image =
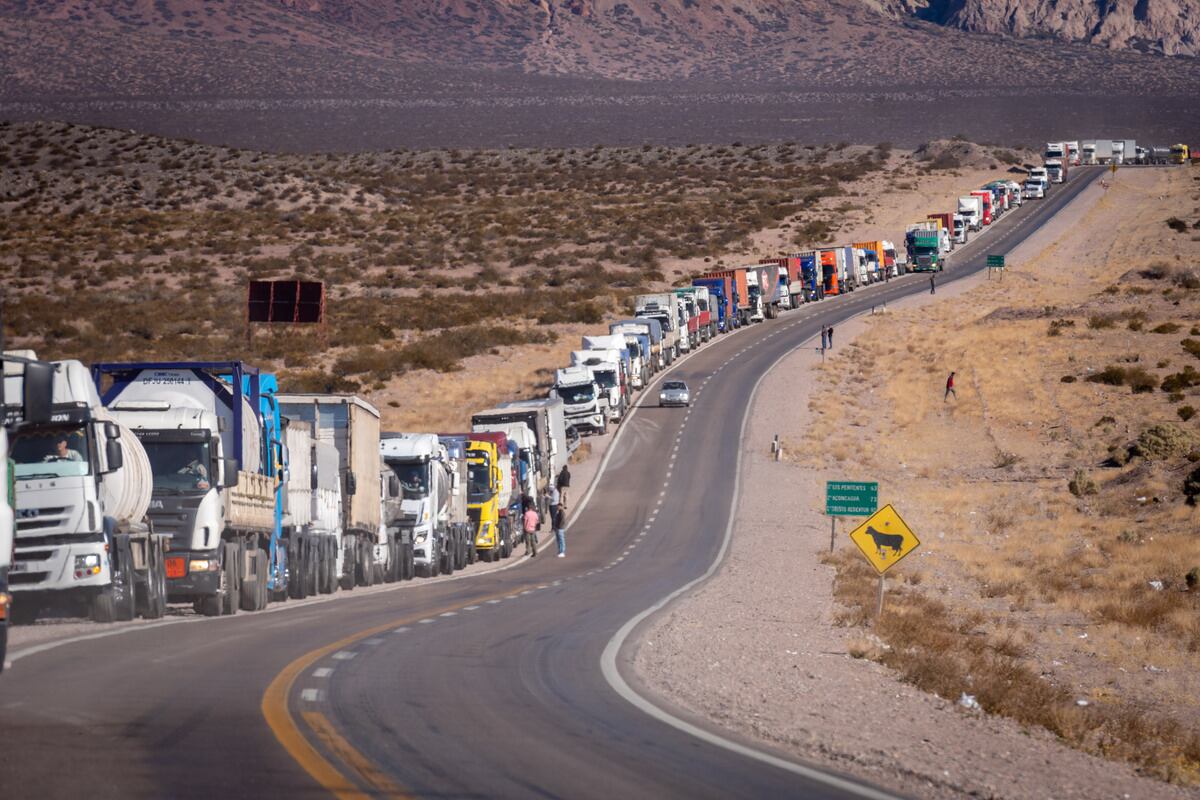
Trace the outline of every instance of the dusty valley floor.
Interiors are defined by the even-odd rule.
[[[743,488],[730,553],[714,578],[659,617],[641,638],[635,662],[647,687],[670,703],[800,757],[918,797],[1157,798],[1200,796],[1200,690],[1195,665],[1200,646],[1200,593],[1194,586],[1200,559],[1200,517],[1184,496],[1199,491],[1200,431],[1196,420],[1200,311],[1199,193],[1193,170],[1122,170],[1107,191],[1096,185],[1011,256],[1004,281],[966,280],[839,327],[836,352],[823,367],[807,347],[791,355],[761,384],[745,446]],[[879,480],[881,504],[893,502],[924,544],[889,574],[885,617],[873,628],[875,581],[840,521],[834,556],[823,498],[825,480]],[[785,462],[772,462],[768,445],[777,433],[785,443]],[[942,402],[948,371],[958,371],[958,397]]]

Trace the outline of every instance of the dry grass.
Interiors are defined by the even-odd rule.
[[[1165,780],[1200,783],[1200,595],[1186,576],[1200,565],[1200,524],[1188,493],[1200,494],[1200,430],[1193,415],[1177,410],[1197,406],[1199,381],[1178,362],[1197,355],[1176,337],[1200,318],[1200,290],[1186,288],[1187,243],[1162,241],[1151,223],[1162,207],[1195,206],[1200,192],[1185,174],[1163,172],[1117,182],[1083,225],[1067,232],[1031,266],[1017,266],[1002,284],[986,284],[950,303],[870,319],[862,348],[844,348],[821,369],[809,437],[795,450],[816,467],[835,464],[846,444],[828,429],[855,430],[861,462],[925,542],[898,570],[921,567],[921,583],[889,579],[888,607],[875,632],[890,649],[873,656],[918,686],[956,701],[962,692],[975,695],[986,710],[1048,729],[1083,750],[1128,761]],[[877,584],[854,550],[834,560],[844,625],[871,625]],[[958,370],[958,399],[943,403],[941,388],[950,369]],[[864,407],[843,402],[850,384],[875,399]],[[837,425],[821,419],[836,407]]]

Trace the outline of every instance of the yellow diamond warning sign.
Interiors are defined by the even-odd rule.
[[[905,556],[921,544],[916,536],[900,517],[890,503],[878,511],[861,525],[850,533],[850,537],[863,553],[878,573],[883,574]]]

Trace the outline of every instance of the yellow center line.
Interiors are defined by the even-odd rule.
[[[531,584],[408,616],[358,632],[304,654],[289,663],[271,682],[264,693],[260,709],[273,734],[290,756],[324,788],[340,800],[369,800],[370,796],[326,758],[305,736],[291,713],[288,701],[294,684],[301,674],[318,660],[376,634],[446,612],[460,609],[465,605],[476,604],[517,594],[537,584]],[[399,800],[409,796],[334,729],[332,723],[322,714],[305,712],[302,716],[306,724],[338,760],[355,771],[361,778],[385,796]]]

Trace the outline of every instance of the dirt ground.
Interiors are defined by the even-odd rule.
[[[1125,170],[1107,191],[1096,185],[1010,256],[1004,281],[962,281],[838,327],[838,351],[823,368],[808,347],[797,351],[762,383],[746,444],[739,520],[726,561],[713,579],[659,618],[640,640],[635,660],[642,679],[670,702],[811,761],[920,797],[1091,798],[1197,797],[1200,791],[1145,776],[1153,774],[1187,782],[1186,755],[1141,768],[1071,749],[1052,733],[921,690],[884,663],[889,646],[868,628],[848,623],[848,609],[835,600],[836,570],[829,562],[830,526],[822,505],[824,480],[880,480],[880,503],[894,502],[924,545],[889,575],[890,599],[922,596],[981,622],[970,634],[993,639],[1003,633],[1017,663],[1085,711],[1108,708],[1143,722],[1170,718],[1185,735],[1200,730],[1192,594],[1181,592],[1183,572],[1200,558],[1195,512],[1184,506],[1170,461],[1095,474],[1098,492],[1075,497],[1065,487],[1076,471],[1101,462],[1107,440],[1125,441],[1153,422],[1172,420],[1187,432],[1197,427],[1175,411],[1195,399],[1194,388],[1183,399],[1087,382],[1086,377],[1136,354],[1160,381],[1191,360],[1178,343],[1199,320],[1194,294],[1137,273],[1153,264],[1194,264],[1200,251],[1192,230],[1175,234],[1163,222],[1173,215],[1198,216],[1188,170]],[[1144,624],[1127,613],[1146,593],[1173,603]],[[1116,735],[1100,742],[1083,737],[1080,746],[1119,758],[1130,751]],[[836,569],[863,561],[838,524]],[[941,402],[948,370],[958,369],[958,401]],[[769,444],[776,433],[785,441],[787,460],[771,462]],[[1056,337],[1047,333],[1053,319],[1077,320]],[[1053,590],[1042,584],[1055,572],[1074,576]],[[1174,336],[1151,333],[1165,322],[1181,325]],[[1090,327],[1091,317],[1121,319],[1120,325]],[[1146,314],[1137,331],[1129,330],[1130,312]],[[961,691],[976,692],[967,674]],[[1113,605],[1127,617],[1114,621]]]

